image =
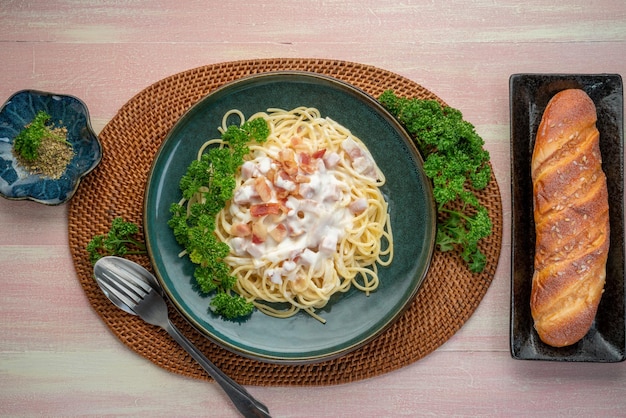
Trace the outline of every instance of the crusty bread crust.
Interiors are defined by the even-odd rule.
[[[535,256],[530,305],[535,327],[542,341],[552,346],[559,347],[574,344],[585,336],[592,325],[604,287],[609,243],[609,228],[608,197],[605,174],[602,170],[599,143],[599,133],[596,127],[597,118],[595,105],[583,90],[569,89],[557,93],[548,103],[539,126],[531,163],[534,202],[534,214],[536,233]]]

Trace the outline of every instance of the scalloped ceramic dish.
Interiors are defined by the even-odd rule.
[[[82,178],[96,167],[102,158],[102,149],[99,141],[91,126],[87,106],[76,97],[32,90],[24,90],[16,93],[8,99],[0,110],[0,193],[3,197],[14,200],[22,200],[27,199],[49,205],[57,205],[67,202],[74,194]],[[67,140],[72,144],[74,155],[64,173],[57,179],[35,174],[30,174],[17,163],[12,150],[14,138],[31,122],[39,111],[47,111],[55,125],[67,127]]]
[[[248,77],[224,86],[198,102],[175,125],[157,153],[148,181],[144,203],[144,230],[153,267],[162,286],[178,311],[205,336],[228,350],[252,358],[273,363],[310,363],[337,357],[360,347],[379,335],[399,317],[414,298],[428,270],[434,247],[436,215],[430,182],[423,172],[421,159],[411,140],[395,119],[384,110],[376,100],[350,85],[332,78],[311,73],[280,72]],[[334,296],[326,307],[316,312],[328,321],[325,325],[303,312],[287,319],[278,319],[256,311],[242,321],[229,321],[215,315],[209,309],[210,298],[199,293],[193,277],[194,265],[186,258],[177,256],[181,249],[167,223],[171,204],[180,200],[179,181],[204,141],[215,136],[223,114],[234,107],[248,116],[271,107],[291,109],[299,106],[312,106],[350,130],[366,144],[388,180],[382,190],[388,202],[394,239],[394,259],[389,267],[379,268],[380,286],[369,297],[355,289]]]
[[[517,359],[589,362],[619,362],[626,358],[625,322],[624,245],[624,213],[623,208],[624,186],[623,105],[623,87],[620,75],[604,74],[516,74],[510,77],[511,133],[512,221],[512,270],[510,347],[512,357]],[[530,172],[530,166],[536,133],[547,103],[556,93],[567,88],[579,88],[584,90],[595,103],[598,117],[597,126],[600,133],[600,146],[609,195],[610,246],[607,264],[605,289],[592,327],[585,337],[577,343],[567,347],[555,348],[543,343],[534,329],[530,308],[530,299],[534,260],[535,230],[533,212],[533,190]]]

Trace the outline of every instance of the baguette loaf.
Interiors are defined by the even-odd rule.
[[[534,202],[534,216],[536,232],[535,254],[530,305],[535,328],[544,343],[556,347],[572,345],[584,337],[592,325],[604,287],[609,243],[609,226],[608,197],[605,174],[602,170],[599,143],[599,133],[596,127],[597,118],[595,105],[583,90],[569,89],[557,93],[549,102],[545,110],[538,130],[531,163]]]

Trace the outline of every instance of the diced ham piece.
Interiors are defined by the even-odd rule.
[[[231,240],[230,243],[231,248],[234,254],[238,256],[242,256],[246,254],[247,250],[247,241],[245,238],[241,237],[236,237]]]
[[[336,234],[329,234],[325,235],[319,245],[319,251],[327,254],[331,254],[336,252],[337,248],[338,238]]]
[[[289,273],[295,270],[297,266],[297,265],[294,261],[288,260],[283,263],[282,268],[284,272]]]
[[[255,189],[252,185],[243,185],[237,189],[233,198],[234,203],[238,205],[246,205],[252,203],[253,199],[258,197],[258,194]]]
[[[258,259],[262,257],[264,253],[263,247],[261,245],[257,245],[253,243],[249,245],[247,245],[246,250],[250,256],[251,256],[256,259]]]
[[[312,199],[315,194],[315,190],[311,183],[304,183],[300,185],[299,192],[302,197],[306,199]]]
[[[342,142],[341,146],[351,159],[353,168],[359,173],[375,179],[377,178],[376,168],[374,160],[368,152],[361,148],[359,144],[351,138],[347,138]]]
[[[257,168],[255,164],[251,161],[246,161],[241,167],[241,173],[243,180],[247,180],[253,177],[257,174]]]
[[[258,171],[262,174],[266,175],[271,168],[272,170],[272,160],[268,157],[263,157],[265,158],[261,158],[258,162]]]
[[[354,201],[350,203],[349,208],[350,211],[355,214],[359,214],[366,210],[368,206],[368,203],[366,198],[359,198]]]
[[[375,179],[377,175],[375,167],[373,160],[369,159],[364,156],[362,157],[358,157],[352,161],[352,165],[355,170],[359,173]]]
[[[341,146],[342,148],[348,155],[352,160],[360,156],[362,156],[362,151],[359,145],[353,139],[349,137],[342,141]]]
[[[281,273],[279,269],[268,269],[265,273],[270,279],[271,282],[275,284],[279,284],[279,286],[282,282],[282,278]]]
[[[300,254],[300,260],[301,264],[310,266],[314,266],[315,265],[318,258],[318,254],[314,252],[307,248]]]
[[[323,160],[326,168],[328,169],[332,169],[336,167],[337,165],[341,160],[341,159],[340,155],[334,152],[325,155],[324,156]]]
[[[338,186],[333,184],[334,185],[327,186],[325,187],[326,195],[324,199],[324,201],[332,202],[336,202],[340,200],[341,200],[342,194],[341,190]]]
[[[315,200],[309,199],[305,199],[300,201],[299,208],[300,210],[311,213],[316,213],[320,212],[323,208],[322,204],[319,202]]]

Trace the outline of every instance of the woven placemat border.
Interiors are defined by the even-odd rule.
[[[400,96],[434,99],[444,104],[443,100],[417,83],[392,72],[368,65],[339,60],[303,58],[278,58],[272,59],[234,61],[203,66],[172,75],[147,87],[130,99],[104,128],[99,136],[104,152],[102,162],[81,184],[68,209],[69,244],[78,279],[92,307],[117,338],[132,350],[166,370],[197,379],[211,380],[191,357],[164,332],[114,307],[102,293],[93,279],[92,269],[85,248],[92,236],[107,232],[113,218],[119,216],[142,225],[143,192],[153,157],[169,131],[186,110],[217,87],[245,76],[272,71],[294,70],[315,72],[344,80],[377,98],[385,89],[392,89]],[[408,365],[422,358],[442,345],[461,328],[477,308],[492,282],[500,255],[502,234],[502,204],[497,180],[492,176],[489,186],[478,195],[481,203],[486,206],[493,221],[493,234],[480,244],[487,257],[487,268],[480,274],[471,274],[456,254],[436,251],[426,278],[418,294],[402,317],[374,341],[339,358],[314,364],[294,365],[267,363],[245,358],[221,348],[204,337],[170,307],[173,322],[219,367],[241,384],[253,385],[310,386],[341,384],[377,376]],[[129,257],[150,269],[148,256]]]

